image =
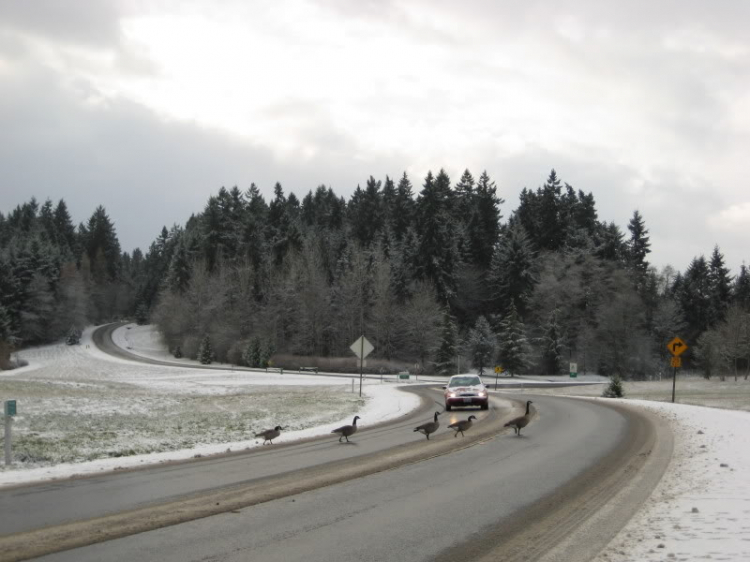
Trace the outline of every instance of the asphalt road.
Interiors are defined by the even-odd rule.
[[[525,396],[493,395],[493,408],[479,413],[480,421],[463,440],[446,430],[428,442],[410,429],[428,418],[439,392],[433,386],[412,389],[425,395],[426,412],[357,433],[353,445],[339,444],[335,437],[260,449],[248,453],[0,491],[0,560],[98,561],[135,559],[173,561],[422,560],[538,559],[595,521],[595,531],[565,551],[580,560],[596,552],[645,498],[665,468],[671,442],[650,420],[628,408],[611,408],[608,403],[535,396],[536,416],[519,439],[501,425],[511,414],[509,400]],[[442,417],[443,425],[468,416],[468,412],[453,412]],[[617,501],[617,512],[596,521],[604,506]],[[630,488],[624,500],[617,493]]]
[[[458,451],[329,486],[192,521],[39,558],[45,561],[106,562],[130,559],[170,561],[265,562],[381,560],[420,561],[476,559],[502,547],[505,526],[512,536],[515,521],[526,521],[525,510],[537,508],[572,481],[605,459],[628,439],[629,419],[620,412],[591,402],[536,397],[540,415],[521,438],[506,433]],[[577,503],[575,493],[557,500]],[[525,557],[535,546],[530,542],[522,551]]]

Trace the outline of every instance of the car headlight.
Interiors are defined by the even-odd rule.
[[[456,393],[454,392],[450,392],[449,395],[450,398],[452,398],[456,397]]]
[[[486,392],[484,391],[479,391],[478,396],[480,397],[484,397],[486,396]]]

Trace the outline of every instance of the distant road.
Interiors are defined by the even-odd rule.
[[[495,395],[489,412],[472,411],[481,418],[464,440],[445,429],[429,442],[411,429],[429,416],[442,396],[438,387],[414,386],[408,389],[423,396],[423,409],[410,416],[356,433],[350,445],[337,443],[335,436],[261,448],[245,453],[0,491],[0,560],[16,560],[67,549],[38,559],[48,561],[118,561],[127,559],[173,561],[236,561],[463,560],[495,559],[501,553],[503,560],[538,560],[543,554],[564,548],[564,560],[583,560],[596,553],[645,498],[665,470],[671,448],[670,436],[638,411],[597,402],[532,395],[538,414],[519,438],[501,427],[511,413],[507,399],[524,400],[526,396]],[[443,427],[455,419],[465,419],[470,412],[453,411],[442,416]],[[599,513],[610,501],[618,506],[605,517]],[[583,529],[587,538],[565,545]],[[630,490],[625,499],[615,498],[619,490]]]

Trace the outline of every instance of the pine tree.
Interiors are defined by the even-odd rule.
[[[729,269],[725,265],[724,257],[717,246],[714,247],[709,264],[709,277],[711,306],[710,315],[710,324],[714,325],[724,320],[727,310],[730,305],[732,296],[732,278],[729,273]]]
[[[616,374],[611,377],[610,383],[604,391],[602,396],[612,398],[620,398],[624,397],[624,393],[621,378]]]
[[[205,335],[200,345],[198,352],[198,358],[201,363],[205,365],[211,364],[214,359],[214,353],[211,344],[210,337],[207,335]]]
[[[500,234],[500,221],[502,217],[499,207],[505,202],[502,198],[497,197],[495,184],[485,170],[481,175],[471,198],[468,226],[469,243],[472,260],[483,271],[489,269],[492,260],[494,249]]]
[[[171,291],[182,293],[186,290],[190,280],[191,270],[187,251],[181,240],[177,245],[172,257],[169,268],[166,282]]]
[[[550,375],[557,375],[561,373],[563,362],[563,343],[564,338],[561,327],[558,321],[559,310],[555,308],[550,315],[545,329],[545,333],[541,341],[542,347],[542,369],[545,374]]]
[[[484,368],[490,365],[490,363],[495,355],[497,344],[497,339],[488,321],[484,316],[480,316],[477,320],[474,327],[469,332],[466,344],[468,353],[471,357],[472,363],[477,368],[480,375],[484,375]]]
[[[627,244],[628,260],[633,271],[635,272],[638,286],[642,283],[648,269],[648,263],[646,257],[650,251],[649,231],[645,228],[645,223],[638,210],[636,210],[628,225],[631,236]]]
[[[417,202],[418,249],[415,259],[418,276],[433,283],[437,292],[439,302],[445,303],[453,296],[455,289],[455,268],[458,264],[453,237],[449,235],[451,221],[449,210],[450,184],[447,176],[442,169],[436,179],[429,171]]]
[[[444,375],[454,374],[456,371],[456,361],[458,342],[458,335],[455,321],[447,310],[443,315],[443,322],[440,347],[437,352],[436,359],[436,373]]]
[[[750,312],[750,273],[744,262],[740,267],[740,271],[735,280],[733,287],[732,295],[734,303],[747,312]]]
[[[142,304],[137,305],[135,312],[135,317],[137,325],[144,325],[148,324],[149,318],[149,311],[147,305],[144,303],[140,303]]]
[[[538,202],[538,236],[535,240],[539,249],[554,251],[563,246],[565,242],[565,226],[562,222],[561,209],[561,183],[557,176],[556,171],[552,169],[546,182],[537,192]]]
[[[75,326],[71,326],[69,330],[67,335],[66,340],[67,345],[76,345],[80,343],[81,333],[80,329]]]
[[[501,237],[495,248],[488,277],[490,294],[494,311],[503,314],[507,313],[511,304],[523,318],[526,314],[528,302],[538,281],[535,274],[535,256],[524,229],[520,224],[504,229]]]
[[[709,268],[703,255],[693,259],[685,273],[674,281],[677,288],[676,297],[687,325],[688,332],[686,336],[688,340],[697,341],[698,337],[711,326],[711,285]]]
[[[499,364],[503,367],[505,371],[512,375],[524,372],[528,365],[528,358],[530,353],[529,344],[525,331],[525,327],[518,314],[512,301],[507,314],[500,324],[499,345],[499,352],[498,356]]]

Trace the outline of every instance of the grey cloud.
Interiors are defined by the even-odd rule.
[[[36,0],[30,1],[0,0],[0,29],[12,30],[25,34],[44,37],[50,40],[101,47],[115,45],[119,40],[120,31],[119,24],[119,14],[116,2],[111,0],[98,0],[94,1],[84,0]]]
[[[272,197],[274,182],[281,181],[286,193],[295,192],[299,197],[321,184],[329,185],[340,195],[347,196],[372,173],[377,177],[398,174],[405,168],[393,160],[359,161],[343,157],[340,151],[325,152],[307,161],[282,162],[266,149],[188,123],[164,122],[140,106],[123,101],[91,106],[83,103],[75,91],[61,88],[56,75],[38,70],[21,81],[0,83],[4,93],[0,101],[0,166],[0,209],[5,213],[34,196],[39,200],[65,198],[75,222],[85,222],[98,204],[104,205],[115,224],[123,249],[147,248],[164,225],[183,224],[192,213],[201,212],[208,198],[222,186],[245,189],[255,181],[268,201]],[[338,138],[333,145],[342,147],[346,139]]]

